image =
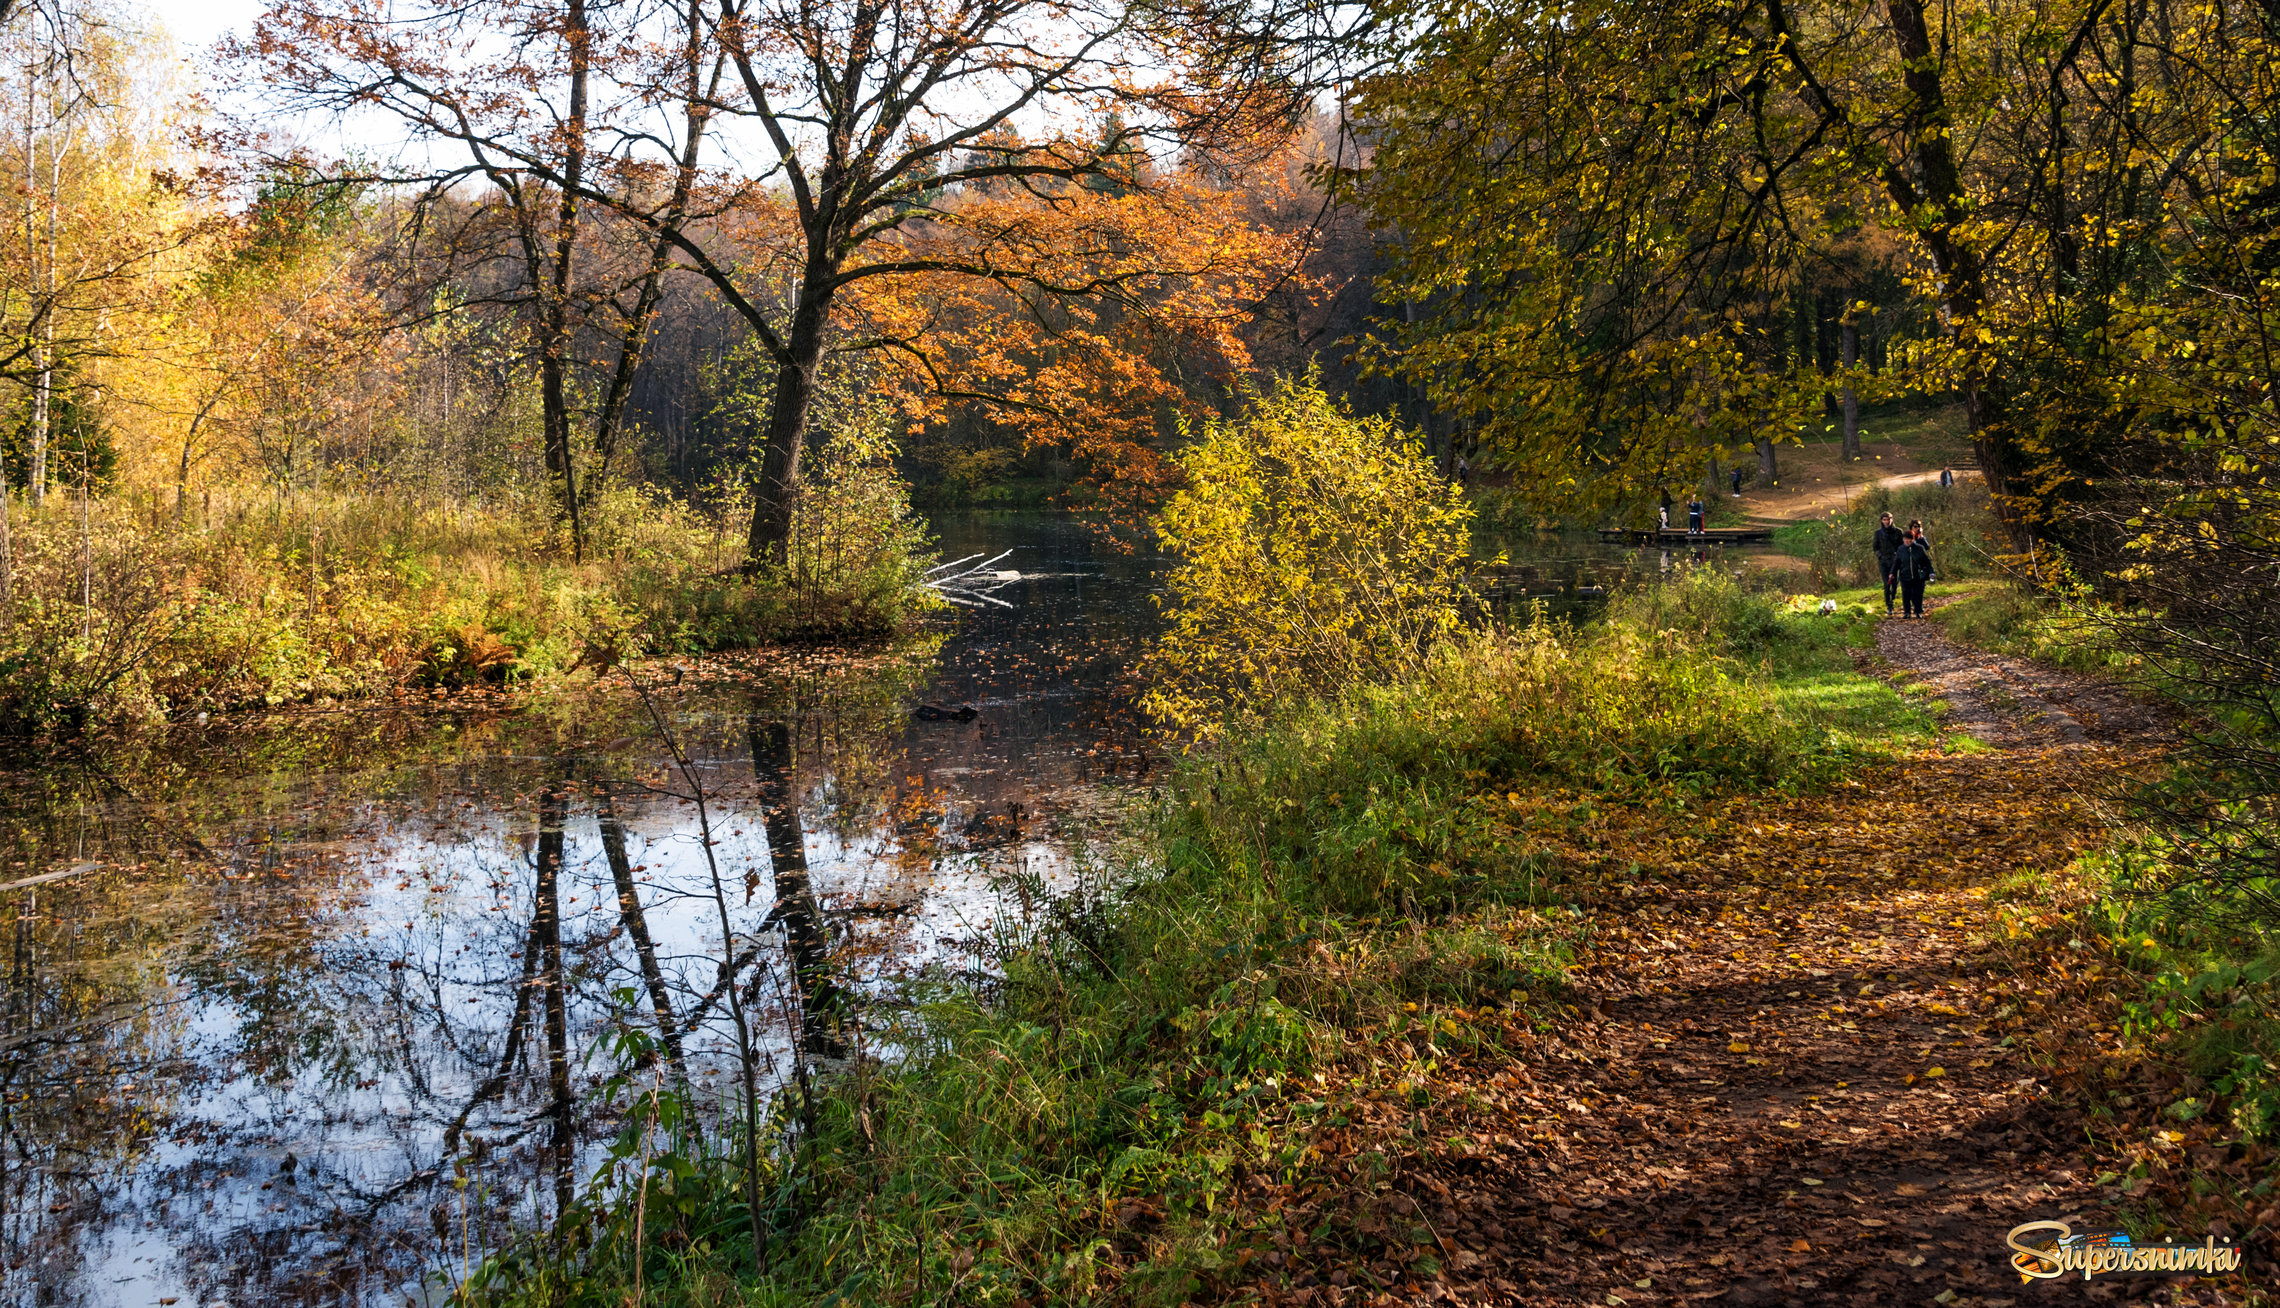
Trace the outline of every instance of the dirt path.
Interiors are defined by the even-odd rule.
[[[1930,621],[1888,620],[1878,628],[1878,652],[1900,685],[1917,688],[1948,705],[1949,722],[1983,741],[2013,749],[2079,744],[2092,739],[2121,744],[2156,744],[2166,733],[2162,722],[2144,703],[2103,682],[2019,659],[1980,651],[1952,642]]]
[[[1785,476],[1777,487],[1751,487],[1734,503],[1753,523],[1772,524],[1823,516],[1842,508],[1878,485],[1893,490],[1937,484],[1940,469],[1887,471],[1880,465],[1876,472],[1860,472],[1857,463],[1851,471],[1832,467],[1827,478],[1804,475]],[[1975,470],[1965,469],[1957,472],[1958,481],[1977,481],[1981,475]]]
[[[1597,939],[1575,979],[1579,1011],[1512,1061],[1451,1064],[1431,1086],[1436,1105],[1408,1128],[1425,1143],[1397,1164],[1385,1222],[1424,1217],[1444,1268],[1438,1279],[1382,1275],[1296,1289],[1290,1303],[1425,1301],[1492,1304],[1927,1304],[1994,1307],[2045,1297],[2239,1304],[2239,1284],[2138,1281],[2027,1287],[2005,1265],[2004,1233],[2022,1221],[2102,1214],[2083,1116],[2020,1049],[2018,1038],[2047,1028],[2075,985],[2102,994],[2096,963],[2059,936],[1997,947],[2006,881],[2062,867],[2099,838],[2079,794],[2143,753],[2144,715],[2082,679],[1957,649],[1930,624],[1890,622],[1879,646],[1896,671],[1949,698],[1956,722],[1999,750],[1924,760],[1825,796],[1735,803],[1688,824],[1607,831],[1599,841],[1609,875],[1592,907]]]

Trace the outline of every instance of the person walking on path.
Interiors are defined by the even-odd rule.
[[[1940,486],[1944,489],[1952,489],[1956,483],[1952,467],[1943,467],[1940,477]]]
[[[1886,511],[1880,518],[1880,525],[1872,539],[1872,547],[1878,562],[1880,575],[1882,579],[1888,616],[1892,612],[1898,589],[1898,579],[1895,569],[1896,560],[1904,541],[1904,533],[1895,526],[1892,514]]]
[[[1924,618],[1925,589],[1933,574],[1934,568],[1928,542],[1915,527],[1911,527],[1895,560],[1895,567],[1901,587],[1903,618]]]

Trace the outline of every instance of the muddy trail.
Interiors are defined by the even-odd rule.
[[[1297,1230],[1329,1222],[1347,1234],[1268,1258],[1285,1273],[1264,1299],[1282,1303],[2003,1305],[2051,1295],[2193,1304],[2244,1303],[2243,1281],[2130,1280],[2027,1286],[2006,1265],[2005,1232],[2030,1219],[2111,1225],[2113,1139],[2083,1111],[2082,1077],[2111,1051],[2111,969],[2030,886],[2097,843],[2101,830],[2088,801],[2115,770],[2140,765],[2158,748],[2159,719],[2127,698],[2077,678],[1955,647],[1930,623],[1884,624],[1877,669],[1947,701],[1949,723],[1995,748],[1937,755],[1811,798],[1743,798],[1677,831],[1643,818],[1602,831],[1572,854],[1609,872],[1588,895],[1595,926],[1564,1021],[1518,1038],[1518,1058],[1442,1060],[1425,1111],[1394,1104],[1344,1137],[1317,1138],[1335,1180],[1284,1208]],[[2072,1027],[2080,1038],[2055,1046],[2048,1033]]]

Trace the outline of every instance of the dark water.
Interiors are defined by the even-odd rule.
[[[1131,712],[1127,669],[1151,629],[1153,561],[1104,548],[1082,525],[1039,515],[977,515],[937,523],[947,555],[1013,548],[1008,603],[941,623],[939,651],[758,657],[729,675],[651,673],[655,711],[690,763],[682,776],[641,701],[621,682],[493,709],[421,707],[301,716],[124,747],[22,759],[0,778],[0,881],[78,868],[76,876],[0,893],[9,933],[0,1055],[0,1301],[13,1305],[429,1303],[513,1226],[546,1222],[616,1127],[589,1092],[611,1067],[603,1039],[617,1023],[671,1031],[693,1082],[726,1094],[726,956],[780,1077],[802,1032],[844,1049],[863,1034],[845,1021],[817,1032],[819,987],[884,992],[901,976],[971,967],[1008,869],[1050,878],[1065,859],[1063,834],[1110,784],[1145,779],[1152,762]],[[690,781],[704,792],[714,843],[707,861]]]

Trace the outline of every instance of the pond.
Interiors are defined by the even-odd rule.
[[[729,1027],[719,964],[724,914],[741,950],[737,980],[761,1020],[767,1057],[788,1060],[803,988],[880,986],[919,968],[965,968],[994,907],[989,878],[1011,869],[1049,876],[1064,854],[1058,827],[1105,784],[1145,779],[1153,765],[1124,680],[1150,625],[1154,560],[1105,548],[1082,524],[1043,515],[970,515],[936,524],[948,554],[1004,550],[1025,579],[997,592],[1011,607],[960,613],[936,642],[903,654],[782,654],[735,661],[727,676],[647,669],[648,705],[625,682],[492,707],[410,705],[276,719],[115,748],[26,759],[0,777],[0,881],[65,874],[0,897],[11,931],[0,1054],[0,1300],[15,1305],[426,1303],[435,1285],[518,1223],[546,1221],[614,1125],[586,1103],[604,1069],[596,1048],[631,990],[643,1017],[669,1023],[693,1081],[718,1080]],[[708,861],[691,789],[702,789],[714,841]],[[833,957],[828,981],[798,963],[803,952]],[[475,1174],[464,1193],[449,1184],[455,1159]]]
[[[972,514],[936,522],[946,557],[1011,550],[1003,606],[958,612],[915,649],[891,653],[780,652],[644,672],[645,691],[616,676],[596,688],[486,704],[413,702],[335,713],[298,712],[122,745],[19,758],[0,775],[0,901],[10,932],[0,1047],[0,1303],[18,1305],[426,1304],[512,1231],[549,1221],[619,1126],[591,1091],[612,1069],[603,1038],[622,1021],[664,1032],[676,1075],[726,1096],[734,1011],[742,1005],[778,1078],[795,1055],[844,1053],[864,1036],[835,996],[886,994],[903,978],[975,969],[1007,876],[1049,882],[1067,867],[1070,832],[1161,766],[1132,710],[1134,657],[1154,630],[1159,559],[1110,548],[1079,522],[1043,514]],[[1562,539],[1518,542],[1519,595],[1578,592],[1657,565],[1655,557]]]

